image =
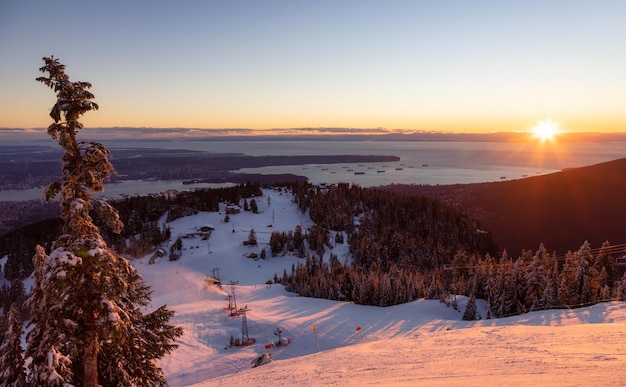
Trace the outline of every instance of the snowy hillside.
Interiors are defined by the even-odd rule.
[[[172,322],[184,328],[185,334],[179,341],[180,347],[160,363],[171,387],[194,385],[315,385],[324,384],[361,385],[365,384],[482,385],[522,384],[527,385],[621,385],[626,375],[626,303],[610,303],[577,310],[553,310],[496,320],[460,321],[467,299],[458,297],[458,311],[437,301],[425,300],[383,308],[301,297],[285,291],[281,285],[265,285],[267,281],[291,268],[300,259],[294,256],[271,257],[268,243],[272,231],[291,231],[298,225],[307,228],[313,223],[291,203],[291,194],[264,189],[265,198],[257,198],[259,213],[243,212],[230,215],[230,222],[224,223],[225,208],[219,213],[202,213],[170,222],[173,240],[181,236],[183,245],[180,261],[169,261],[166,256],[149,265],[149,256],[133,262],[149,285],[154,287],[153,306],[167,305],[177,313]],[[231,338],[242,339],[243,317],[229,317],[227,309],[231,281],[236,282],[235,299],[238,309],[247,306],[246,320],[249,338],[256,340],[253,345],[228,347]],[[291,344],[269,348],[273,362],[251,369],[251,362],[264,353],[266,344],[279,342],[275,332],[280,327],[283,342],[289,340]],[[342,261],[349,257],[346,244],[339,244],[331,250]],[[223,288],[206,284],[206,277],[218,272]],[[252,228],[256,231],[258,246],[244,246]],[[251,252],[259,256],[263,247],[268,255],[265,260],[247,258]],[[209,238],[203,236],[202,227],[214,228]],[[478,305],[483,316],[485,304],[479,301]]]

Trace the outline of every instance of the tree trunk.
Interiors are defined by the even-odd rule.
[[[98,346],[98,336],[97,338],[95,319],[93,313],[87,313],[85,324],[85,332],[84,365],[84,387],[98,387],[98,366],[97,362],[99,349]]]

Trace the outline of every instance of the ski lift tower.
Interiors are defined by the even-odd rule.
[[[213,277],[219,281],[220,280],[219,275],[219,271],[222,269],[219,267],[215,267],[212,269],[213,275]]]
[[[229,303],[228,307],[231,312],[237,309],[237,307],[235,295],[235,288],[238,283],[238,281],[231,281],[227,284],[230,285],[231,290],[229,296],[228,294]]]
[[[248,331],[246,312],[252,310],[246,306],[243,308],[239,309],[239,311],[242,317],[242,337],[241,344],[244,345],[248,345],[250,340],[249,338]]]

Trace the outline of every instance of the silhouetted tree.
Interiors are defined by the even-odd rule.
[[[258,214],[258,206],[256,201],[253,197],[250,201],[250,209],[252,213],[257,214]]]
[[[256,246],[257,244],[257,237],[254,228],[252,228],[249,233],[248,239],[247,239],[246,243],[247,245]]]
[[[464,311],[464,313],[462,317],[462,320],[469,321],[473,321],[479,319],[479,314],[477,308],[475,296],[472,294],[469,299]]]

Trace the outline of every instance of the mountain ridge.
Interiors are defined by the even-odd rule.
[[[478,219],[483,227],[491,232],[499,247],[515,255],[524,249],[535,249],[543,242],[550,250],[562,254],[579,246],[586,240],[597,247],[607,240],[613,244],[623,243],[626,238],[626,202],[622,199],[626,188],[626,157],[606,162],[577,168],[570,168],[550,174],[500,182],[433,186],[394,185],[383,188],[398,193],[436,198],[459,207]]]

